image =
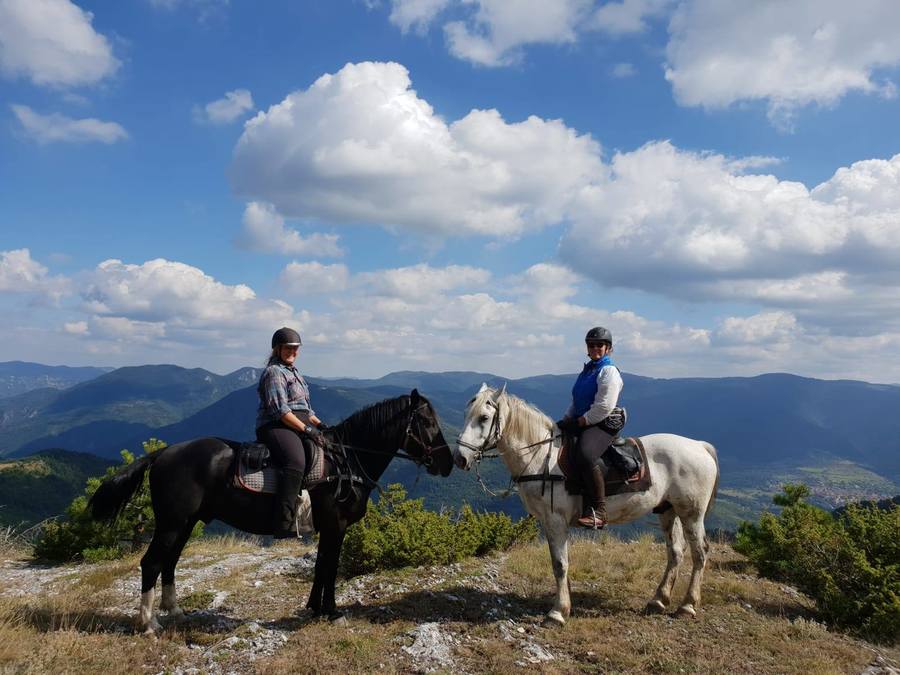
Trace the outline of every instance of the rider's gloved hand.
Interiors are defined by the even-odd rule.
[[[304,432],[307,437],[320,447],[324,447],[325,443],[325,439],[321,431],[309,423],[305,428]]]
[[[320,422],[317,428],[318,428],[319,431],[323,432],[331,428],[330,425],[329,425],[324,422]]]
[[[569,433],[576,432],[579,428],[579,426],[577,418],[564,418],[557,421],[556,425],[561,431]]]

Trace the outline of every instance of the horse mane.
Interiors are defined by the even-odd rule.
[[[400,421],[399,414],[407,410],[410,395],[402,395],[394,398],[388,398],[370,405],[355,412],[336,425],[335,430],[345,434],[355,436],[359,434],[368,435],[379,430],[383,430],[388,424]]]
[[[546,432],[552,432],[554,424],[550,418],[536,407],[508,391],[503,394],[510,410],[509,419],[505,420],[506,426],[503,434],[513,436],[523,439],[536,440],[544,439]],[[493,390],[486,390],[485,394],[489,396],[493,395]]]
[[[544,438],[547,432],[552,432],[554,424],[552,420],[535,406],[506,391],[505,396],[511,412],[506,424],[505,434],[527,440],[536,441]]]

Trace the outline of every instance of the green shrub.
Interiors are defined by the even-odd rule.
[[[804,501],[809,494],[809,489],[801,485],[786,485],[783,494],[775,497],[774,502],[783,508],[779,515],[763,514],[758,524],[741,523],[734,547],[753,561],[762,575],[792,583],[814,599],[823,618],[834,625],[882,642],[892,643],[900,639],[900,507],[893,505],[886,510],[867,506],[850,505],[837,517]]]
[[[490,513],[477,514],[466,505],[458,515],[446,512],[438,513],[426,510],[422,499],[406,500],[406,492],[400,484],[391,484],[384,492],[377,503],[371,502],[364,518],[348,530],[342,549],[341,567],[346,574],[353,575],[384,569],[423,565],[446,564],[474,555],[483,555],[492,551],[505,549],[520,541],[528,541],[537,537],[537,527],[533,519],[526,518],[514,523],[506,514]]]
[[[83,560],[87,562],[116,559],[142,546],[152,533],[155,523],[148,486],[148,471],[144,476],[143,483],[113,523],[96,522],[91,517],[87,507],[88,501],[103,481],[134,460],[134,455],[126,450],[122,450],[123,464],[117,467],[110,467],[104,477],[89,478],[84,494],[75,498],[67,509],[65,520],[46,522],[34,546],[34,553],[37,558],[55,561]],[[148,454],[166,447],[165,443],[156,439],[151,439],[143,443],[144,452]],[[203,531],[199,522],[191,536],[196,536]]]

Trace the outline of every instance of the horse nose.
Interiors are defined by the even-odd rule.
[[[462,453],[456,452],[454,455],[454,461],[457,467],[461,469],[468,469],[466,460]]]

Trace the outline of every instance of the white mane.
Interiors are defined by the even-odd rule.
[[[536,407],[520,398],[505,391],[500,399],[506,403],[509,410],[503,421],[505,426],[503,430],[504,437],[521,439],[528,442],[534,442],[544,439],[548,433],[553,433],[554,423],[550,418]],[[486,397],[493,397],[497,390],[487,389],[478,395],[478,403],[483,403]]]

